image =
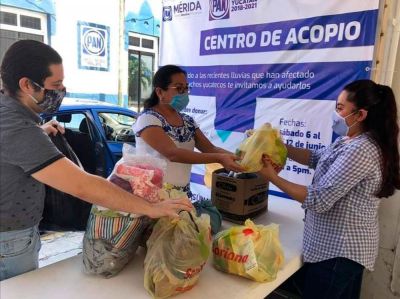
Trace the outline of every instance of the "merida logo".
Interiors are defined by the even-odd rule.
[[[201,6],[200,1],[193,1],[191,2],[185,2],[174,5],[174,13],[182,14],[191,12],[201,10]]]
[[[167,6],[163,7],[163,21],[172,21],[172,7],[170,6]]]
[[[214,247],[213,250],[214,255],[215,255],[227,260],[236,262],[241,263],[246,263],[248,259],[248,255],[243,255],[237,254],[232,251],[231,251],[228,249],[223,249],[218,247]]]
[[[217,20],[229,18],[229,0],[209,0],[210,4],[209,19],[212,20]]]

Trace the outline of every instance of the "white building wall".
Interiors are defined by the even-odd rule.
[[[361,298],[366,299],[396,299],[400,298],[400,246],[399,242],[400,228],[400,194],[398,191],[394,196],[389,199],[383,201],[381,205],[379,214],[380,226],[380,245],[378,258],[375,265],[375,272],[370,272],[366,271],[364,275]]]
[[[128,94],[128,35],[134,33],[155,40],[156,48],[151,51],[155,53],[155,68],[158,68],[158,37],[160,30],[160,22],[162,7],[161,0],[122,0],[104,1],[88,0],[74,1],[73,5],[68,0],[50,0],[37,3],[26,0],[2,0],[1,4],[2,10],[14,13],[22,13],[26,15],[42,18],[42,30],[34,30],[20,27],[1,24],[0,28],[8,30],[38,34],[42,36],[44,41],[56,49],[62,55],[65,71],[65,83],[69,97],[95,99],[127,106]],[[79,62],[79,44],[78,22],[91,23],[109,28],[109,66],[106,70],[81,68]],[[125,21],[127,16],[131,16],[131,21]]]
[[[374,272],[365,272],[364,277],[361,295],[362,299],[400,299],[400,193],[398,190],[393,196],[382,201],[379,212],[380,230],[380,242],[379,253]],[[385,7],[385,15],[382,19],[381,26],[381,31],[383,34],[381,44],[376,59],[379,63],[377,65],[375,80],[379,83],[388,85],[392,87],[395,93],[398,110],[397,112],[400,116],[400,44],[399,36],[400,32],[400,2],[397,0],[386,0],[381,2],[381,8]]]
[[[82,97],[86,98],[93,94],[98,99],[99,93],[104,95],[104,100],[111,102],[117,103],[118,97],[119,33],[119,1],[98,1],[94,0],[76,1],[73,6],[69,1],[55,0],[56,22],[56,29],[55,34],[51,38],[51,45],[62,55],[65,72],[65,84],[69,93],[74,97]],[[81,69],[78,63],[78,22],[88,22],[110,27],[110,40],[109,57],[110,61],[108,71]],[[123,94],[126,95],[127,89],[127,71],[126,75],[123,79]],[[124,56],[127,65],[127,51]]]

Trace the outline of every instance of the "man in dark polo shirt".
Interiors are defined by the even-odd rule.
[[[86,173],[61,154],[51,141],[47,134],[57,132],[51,122],[40,128],[38,113],[57,111],[66,92],[63,82],[64,76],[62,59],[58,53],[48,45],[33,40],[23,40],[15,43],[8,49],[1,64],[0,73],[4,89],[0,94],[0,280],[14,276],[37,268],[40,245],[38,227],[43,211],[45,192],[45,184],[94,204],[130,213],[141,214],[154,218],[168,215],[176,218],[179,210],[191,210],[192,206],[189,201],[183,199],[152,204],[141,198],[131,194],[102,178]]]

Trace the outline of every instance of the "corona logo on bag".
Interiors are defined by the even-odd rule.
[[[243,226],[233,226],[226,230],[217,233],[214,239],[212,248],[213,256],[213,264],[216,269],[225,272],[238,275],[253,280],[260,282],[273,281],[276,277],[277,273],[284,261],[283,251],[279,238],[279,227],[275,224],[271,224],[267,226],[255,224],[248,218]]]
[[[243,255],[237,254],[232,251],[231,251],[228,249],[223,249],[218,247],[214,247],[213,250],[214,255],[220,256],[221,257],[227,260],[236,262],[241,263],[246,263],[248,258],[248,255]]]

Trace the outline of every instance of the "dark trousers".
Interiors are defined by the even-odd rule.
[[[303,267],[294,275],[293,282],[301,293],[303,299],[357,299],[360,297],[360,293],[362,278],[364,267],[358,263],[348,259],[340,257],[331,259],[315,263],[305,263]]]

